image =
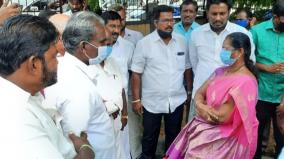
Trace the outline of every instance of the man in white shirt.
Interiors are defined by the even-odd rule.
[[[126,12],[124,6],[123,6],[119,4],[114,4],[110,6],[109,10],[115,11],[116,12],[120,15],[121,19],[121,31],[120,35],[127,40],[131,42],[132,42],[135,46],[137,42],[143,38],[143,37],[142,33],[141,33],[137,31],[126,28]]]
[[[93,159],[94,155],[85,136],[79,138],[73,135],[70,136],[71,141],[65,138],[59,125],[56,125],[54,120],[49,115],[42,107],[42,97],[38,92],[44,88],[57,82],[57,56],[58,52],[55,44],[58,36],[56,29],[51,23],[40,17],[28,15],[20,15],[8,19],[4,25],[0,33],[0,83],[1,87],[0,94],[0,99],[1,105],[5,106],[5,110],[1,111],[0,120],[1,128],[4,130],[0,132],[1,139],[1,143],[4,147],[0,146],[1,158],[18,159],[34,159],[38,158],[43,159],[80,159]]]
[[[56,105],[56,107],[63,117],[61,124],[65,134],[71,131],[77,134],[82,131],[85,131],[88,135],[88,139],[94,148],[96,154],[96,158],[103,159],[116,159],[116,149],[114,143],[114,133],[111,121],[101,98],[96,90],[96,86],[97,82],[93,74],[89,71],[88,66],[97,56],[99,47],[105,45],[106,38],[105,35],[105,30],[102,19],[93,13],[84,11],[81,11],[73,15],[68,22],[63,33],[63,40],[66,51],[65,55],[59,60],[58,73],[58,83],[51,87],[45,89],[46,100],[46,104],[52,105]]]
[[[194,75],[193,86],[192,97],[194,97],[195,93],[208,77],[213,73],[215,69],[224,65],[221,61],[220,57],[220,53],[222,48],[223,41],[227,35],[233,32],[241,32],[246,34],[250,37],[252,49],[251,50],[251,59],[255,62],[254,46],[251,34],[244,28],[228,21],[231,7],[231,4],[224,0],[215,0],[207,4],[207,15],[209,22],[199,27],[192,32],[191,37],[189,42],[189,46],[190,62],[191,62]],[[195,111],[194,102],[192,101],[191,103],[189,117],[189,122],[195,115]]]
[[[111,39],[112,51],[110,55],[110,59],[111,58],[116,62],[119,67],[122,77],[123,87],[126,95],[128,91],[129,75],[129,71],[134,48],[134,45],[120,36],[121,26],[121,18],[118,13],[117,13],[113,11],[107,11],[102,14],[102,18],[104,19],[106,27],[106,31],[110,33],[111,35]],[[121,139],[124,147],[126,158],[126,159],[131,158],[130,153],[129,138],[128,125],[126,125],[123,132],[121,132],[122,136]]]
[[[68,0],[68,5],[70,9],[69,11],[62,13],[68,16],[71,16],[77,12],[79,12],[85,10],[86,10],[86,6],[87,6],[84,0]]]
[[[142,143],[142,158],[150,159],[154,158],[157,145],[162,117],[164,118],[165,126],[165,151],[168,148],[180,131],[183,111],[183,105],[187,98],[186,92],[183,83],[184,75],[185,71],[190,69],[190,65],[188,55],[188,50],[185,39],[178,34],[172,33],[174,24],[173,13],[173,9],[168,6],[162,5],[155,8],[153,14],[156,30],[138,42],[132,59],[131,72],[132,70],[132,88],[133,100],[132,102],[134,111],[138,114],[143,115],[143,125],[144,127]]]
[[[129,119],[128,123],[129,131],[129,139],[131,155],[133,158],[137,158],[141,153],[142,151],[142,147],[141,142],[143,129],[142,124],[142,117],[133,112],[132,107],[132,102],[131,104],[132,99],[131,84],[129,83],[128,99],[128,115]],[[116,12],[120,15],[121,19],[121,30],[120,35],[125,39],[131,42],[136,46],[137,42],[143,38],[143,36],[140,32],[136,31],[126,28],[126,12],[124,6],[123,6],[119,4],[114,4],[108,9]]]

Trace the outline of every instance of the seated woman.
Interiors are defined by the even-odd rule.
[[[220,56],[223,63],[228,66],[216,69],[209,79],[200,87],[196,94],[194,99],[196,105],[197,115],[191,122],[186,125],[166,152],[166,158],[171,159],[192,159],[209,159],[214,157],[216,159],[252,159],[256,150],[257,140],[257,134],[258,122],[256,116],[255,108],[257,100],[257,82],[255,77],[256,71],[251,60],[249,59],[251,51],[250,41],[248,36],[242,33],[238,32],[228,35],[224,41],[222,50]]]

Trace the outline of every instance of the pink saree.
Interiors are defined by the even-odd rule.
[[[256,80],[249,76],[243,75],[238,75],[224,76],[224,68],[218,68],[210,79],[210,83],[207,89],[206,96],[207,104],[215,108],[226,102],[231,96],[234,101],[234,109],[228,121],[217,125],[213,125],[208,123],[199,117],[195,117],[191,122],[186,125],[166,152],[166,158],[171,159],[216,159],[252,159],[256,150],[258,122],[256,118],[255,106],[257,101],[257,84]]]

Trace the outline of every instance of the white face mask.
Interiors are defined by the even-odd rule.
[[[85,54],[89,59],[89,65],[92,65],[99,64],[103,61],[110,55],[112,51],[112,47],[110,46],[100,46],[98,47],[93,44],[90,43],[86,41],[85,42],[98,49],[98,53],[97,57],[93,58],[90,58],[85,52]]]

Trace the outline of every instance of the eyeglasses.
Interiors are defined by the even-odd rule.
[[[164,19],[162,20],[156,20],[156,21],[161,23],[164,24],[174,24],[175,22],[175,20],[173,19]]]

